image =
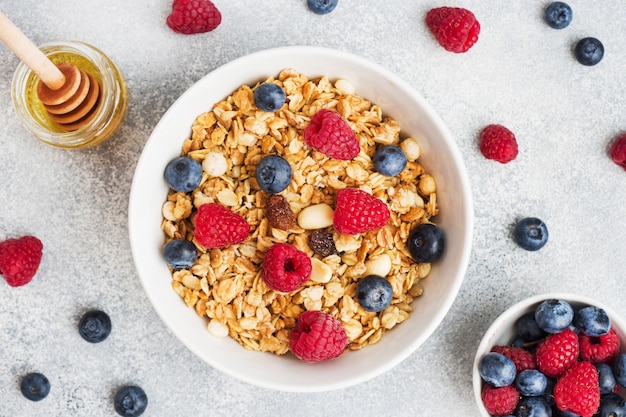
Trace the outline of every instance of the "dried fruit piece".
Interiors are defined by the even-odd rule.
[[[332,234],[322,230],[315,230],[307,237],[309,246],[314,252],[322,257],[326,257],[337,253],[337,252]]]
[[[266,215],[268,219],[269,225],[273,228],[284,230],[288,230],[292,228],[296,225],[296,217],[290,206],[288,201],[281,195],[274,194],[268,196],[266,204]]]

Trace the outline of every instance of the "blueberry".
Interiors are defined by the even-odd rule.
[[[573,15],[571,7],[567,4],[563,2],[553,2],[546,8],[545,13],[545,19],[549,26],[555,29],[562,29],[566,27],[571,23]]]
[[[253,96],[255,105],[261,110],[267,112],[276,112],[282,107],[286,99],[286,94],[283,88],[277,84],[269,82],[259,85],[254,91]]]
[[[526,343],[521,337],[517,336],[511,341],[510,346],[524,349],[526,348]]]
[[[49,393],[50,389],[50,383],[46,376],[40,373],[27,373],[22,379],[20,385],[20,389],[24,397],[32,401],[39,401],[46,397]]]
[[[514,382],[516,374],[516,367],[512,360],[502,354],[494,352],[489,352],[479,361],[479,373],[484,381],[496,387],[501,387],[509,385]]]
[[[530,312],[525,314],[519,318],[516,324],[517,333],[520,338],[526,342],[534,342],[540,340],[546,336],[546,332],[539,327],[535,319],[535,312]]]
[[[582,332],[593,337],[598,337],[607,334],[611,327],[611,321],[605,310],[594,306],[587,306],[577,311],[574,316],[574,325]]]
[[[614,376],[617,382],[622,386],[626,386],[626,354],[619,354],[612,364],[612,368]]]
[[[526,396],[540,396],[545,392],[547,385],[547,377],[539,371],[534,369],[526,369],[518,374],[515,381],[516,386],[521,395]]]
[[[357,300],[363,309],[370,312],[378,312],[383,310],[389,306],[392,300],[393,292],[390,282],[386,279],[377,275],[369,275],[359,280],[356,289]]]
[[[165,170],[165,179],[172,189],[179,192],[186,192],[193,191],[200,184],[202,177],[202,165],[197,161],[188,157],[178,157],[169,162]]]
[[[518,403],[517,408],[515,413],[516,417],[552,417],[552,410],[546,399],[540,396],[535,396],[531,397],[522,397]]]
[[[78,327],[81,337],[85,340],[91,343],[97,343],[101,342],[107,338],[111,331],[111,321],[109,316],[105,312],[98,310],[90,310],[85,313],[80,320]]]
[[[438,227],[429,223],[423,223],[413,228],[409,234],[407,243],[410,254],[415,261],[425,263],[430,263],[436,261],[442,256],[445,246],[445,233]]]
[[[307,0],[307,4],[309,9],[316,14],[322,15],[327,14],[334,10],[339,0]]]
[[[284,190],[290,183],[292,175],[292,169],[288,162],[280,156],[276,155],[269,155],[260,160],[256,168],[255,177],[260,188],[264,191],[270,194],[276,194]]]
[[[532,217],[520,219],[515,226],[513,234],[514,240],[520,247],[529,251],[535,251],[540,249],[547,243],[548,237],[548,232],[547,227],[544,222],[537,218]]]
[[[552,415],[555,417],[582,417],[579,415],[567,410],[561,410],[555,407],[555,414]]]
[[[613,391],[616,384],[616,380],[614,376],[611,368],[608,364],[604,363],[596,363],[594,365],[598,372],[598,376],[600,391],[601,394],[607,394]]]
[[[142,415],[145,410],[146,410],[148,401],[146,393],[141,387],[131,385],[121,387],[117,392],[114,399],[114,408],[119,415],[125,417],[134,417]]]
[[[197,251],[195,246],[191,241],[184,239],[175,239],[168,242],[163,248],[162,253],[167,264],[175,270],[188,269],[193,265],[197,258]]]
[[[604,53],[604,46],[598,39],[591,37],[587,37],[580,40],[576,45],[574,50],[575,56],[578,62],[586,66],[593,66],[597,64],[602,60]]]
[[[561,332],[562,331],[569,327],[572,322],[574,314],[573,309],[567,301],[556,299],[548,299],[550,300],[545,300],[539,304],[535,311],[535,319],[539,327],[545,331],[552,334]]]
[[[375,153],[372,159],[373,164],[376,171],[383,175],[392,177],[401,173],[407,165],[407,159],[405,153],[399,146],[393,145],[386,145],[378,148]]]
[[[596,414],[594,414],[594,417],[626,417],[626,404],[623,397],[618,394],[613,393],[609,393],[601,396],[600,405]]]
[[[547,386],[543,394],[542,395],[543,399],[551,406],[555,406],[554,393],[554,388],[556,384],[556,379],[549,377],[547,377]]]

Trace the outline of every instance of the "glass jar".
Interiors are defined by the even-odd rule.
[[[12,81],[12,97],[15,109],[23,125],[40,140],[52,146],[69,149],[80,149],[95,146],[110,138],[122,124],[127,108],[127,91],[122,75],[114,63],[100,50],[88,44],[77,41],[63,41],[43,45],[39,48],[53,63],[70,62],[99,81],[101,86],[100,94],[101,104],[95,115],[90,122],[74,131],[65,131],[50,118],[43,104],[39,99],[37,94],[38,76],[22,62],[18,65]]]

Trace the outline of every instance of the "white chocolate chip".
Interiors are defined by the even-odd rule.
[[[311,258],[312,269],[310,278],[312,282],[321,283],[325,283],[329,282],[332,276],[332,268],[322,261],[316,258]]]
[[[226,337],[229,333],[228,326],[218,321],[219,320],[211,319],[207,325],[207,329],[210,334],[215,337],[221,338]]]
[[[305,208],[299,213],[297,218],[298,224],[302,229],[309,230],[322,229],[331,226],[333,223],[333,217],[334,213],[332,208],[327,204],[320,204],[312,205]]]
[[[225,157],[221,153],[215,152],[209,152],[206,156],[202,163],[202,168],[208,175],[216,177],[220,176],[225,174],[227,170],[227,162]]]
[[[417,160],[421,154],[421,148],[419,143],[415,138],[410,137],[402,141],[399,146],[404,152],[407,158],[407,160],[412,162]]]
[[[366,275],[376,275],[384,277],[390,272],[391,268],[391,261],[390,256],[384,253],[376,257],[365,262],[366,270]]]
[[[355,92],[355,88],[353,84],[348,81],[344,79],[338,79],[335,83],[335,88],[341,92],[342,93],[348,95],[353,95]]]

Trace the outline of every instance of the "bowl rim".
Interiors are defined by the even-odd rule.
[[[471,251],[474,227],[473,201],[466,167],[459,149],[447,127],[429,103],[411,86],[394,73],[371,61],[351,53],[323,47],[311,46],[286,46],[257,51],[238,58],[214,69],[197,81],[178,97],[163,115],[152,131],[139,157],[131,186],[128,213],[128,222],[131,250],[138,275],[153,308],[166,326],[183,344],[197,356],[212,367],[226,374],[248,383],[266,388],[289,392],[319,392],[348,387],[371,379],[393,368],[415,351],[431,335],[444,319],[457,296],[467,270]],[[234,371],[218,361],[208,359],[206,355],[189,343],[175,325],[171,317],[166,315],[158,307],[159,299],[150,289],[143,271],[142,262],[139,257],[142,249],[132,231],[136,228],[135,220],[138,210],[136,192],[140,187],[138,173],[155,144],[158,133],[173,115],[178,105],[186,100],[193,90],[241,65],[257,60],[261,57],[271,59],[275,56],[287,55],[296,57],[304,54],[322,56],[328,59],[338,59],[355,64],[381,75],[406,91],[420,107],[434,126],[446,140],[449,156],[459,173],[458,179],[464,205],[458,216],[462,217],[465,227],[461,251],[454,268],[455,274],[449,289],[439,300],[441,306],[433,316],[420,335],[398,350],[398,354],[385,361],[384,365],[361,371],[357,375],[336,381],[326,381],[322,384],[297,384],[255,379],[241,372]],[[249,80],[241,80],[241,85]],[[321,363],[315,365],[324,368]],[[192,308],[185,307],[192,313]]]
[[[564,300],[571,304],[575,311],[578,305],[592,305],[605,310],[609,316],[619,338],[623,341],[626,337],[626,323],[614,310],[598,300],[585,296],[573,293],[561,292],[550,292],[531,296],[515,303],[506,308],[493,322],[484,334],[478,347],[474,358],[472,370],[472,382],[475,401],[480,413],[484,417],[492,417],[484,407],[481,396],[482,388],[484,384],[478,370],[479,363],[482,357],[491,350],[491,347],[495,345],[494,339],[500,328],[507,323],[512,326],[523,314],[533,311],[542,301],[550,299],[559,299]],[[625,347],[622,342],[621,348],[623,353]]]

